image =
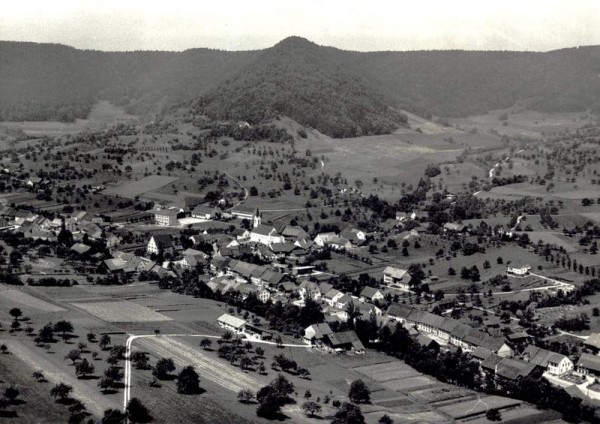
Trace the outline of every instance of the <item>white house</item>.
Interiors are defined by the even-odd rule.
[[[223,314],[218,318],[217,322],[221,327],[226,329],[235,333],[243,333],[246,323],[246,321],[228,314]]]
[[[533,363],[545,369],[550,374],[558,376],[570,371],[574,369],[574,363],[567,357],[558,353],[546,350],[530,344],[524,351],[522,355],[523,360]]]
[[[153,254],[158,254],[159,252],[166,253],[164,252],[173,249],[173,242],[171,238],[168,234],[158,234],[152,236],[149,241],[147,247],[147,252],[150,254],[155,253]]]
[[[328,233],[321,233],[316,236],[314,240],[315,244],[321,247],[323,247],[337,237],[336,233],[330,232]]]
[[[410,291],[410,285],[411,277],[407,270],[402,269],[391,266],[389,266],[384,269],[383,276],[383,281],[387,286],[392,287],[398,288],[404,291]]]
[[[515,267],[507,266],[507,274],[511,274],[517,276],[525,276],[529,274],[531,268],[528,264],[523,266]]]
[[[360,296],[360,301],[364,302],[366,301],[370,302],[381,301],[385,298],[383,294],[379,289],[372,287],[367,286],[361,291]]]
[[[338,300],[345,294],[340,291],[332,288],[323,296],[323,300],[330,306],[333,307]]]

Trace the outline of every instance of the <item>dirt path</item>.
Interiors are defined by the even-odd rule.
[[[107,408],[119,409],[120,405],[114,398],[104,397],[96,386],[96,380],[80,380],[75,376],[74,369],[72,373],[65,372],[51,361],[45,358],[44,355],[49,355],[44,351],[43,355],[15,340],[2,340],[1,342],[7,344],[11,353],[16,356],[34,370],[42,369],[46,379],[53,384],[63,382],[73,387],[72,397],[78,399],[85,404],[88,411],[98,417],[102,417]]]

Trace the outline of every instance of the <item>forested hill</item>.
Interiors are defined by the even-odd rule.
[[[85,116],[96,99],[110,100],[138,112],[183,102],[191,102],[198,110],[213,116],[260,120],[281,113],[335,136],[386,131],[403,122],[393,108],[403,108],[422,115],[463,116],[511,106],[517,101],[541,111],[600,111],[600,47],[587,47],[559,50],[546,53],[439,51],[359,53],[319,46],[299,37],[291,37],[268,49],[248,52],[232,52],[204,49],[194,49],[182,52],[127,52],[123,53],[88,51],[55,44],[0,42],[0,119],[21,120],[72,119]]]
[[[265,122],[280,115],[285,115],[304,125],[309,126],[334,137],[347,137],[388,133],[398,126],[406,123],[406,117],[390,107],[391,99],[386,99],[355,73],[342,67],[326,50],[302,38],[291,37],[268,49],[251,64],[238,73],[235,78],[224,82],[217,88],[194,103],[195,110],[214,119],[244,120],[253,123]]]

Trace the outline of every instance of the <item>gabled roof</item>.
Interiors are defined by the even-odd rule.
[[[387,311],[387,315],[390,316],[400,318],[407,319],[413,308],[409,305],[397,303],[392,303],[389,307]]]
[[[528,362],[538,365],[545,368],[547,367],[549,363],[557,364],[567,357],[558,353],[543,349],[533,345],[530,345],[524,350],[523,355],[528,357]]]
[[[408,274],[408,271],[404,269],[398,268],[391,266],[387,266],[384,270],[383,272],[384,274],[396,279],[401,279],[406,275]]]
[[[177,209],[162,209],[158,211],[155,211],[154,214],[156,215],[173,217],[177,217],[178,213],[179,215],[179,210]]]
[[[600,349],[600,333],[593,333],[584,341],[584,345],[597,349]]]
[[[91,247],[82,243],[77,243],[72,246],[71,245],[71,250],[72,250],[80,254],[81,254],[85,253],[91,249]]]
[[[372,299],[378,292],[380,293],[379,289],[373,287],[367,286],[361,291],[360,296],[363,297],[370,299]]]
[[[151,239],[153,238],[157,246],[164,248],[167,247],[171,247],[173,246],[173,242],[170,235],[166,234],[154,234],[156,235],[152,235]]]
[[[285,227],[281,233],[283,236],[288,237],[298,238],[299,237],[304,237],[308,236],[308,235],[305,230],[301,227],[297,226],[293,226],[287,225],[289,226],[285,226]]]
[[[325,297],[329,299],[332,299],[337,295],[341,293],[339,290],[333,288],[326,292],[324,296]]]
[[[496,374],[502,377],[513,381],[519,378],[527,377],[535,369],[536,365],[517,360],[512,359],[508,358],[503,358],[498,364],[496,370]]]
[[[355,350],[365,350],[363,345],[354,331],[351,330],[349,331],[329,334],[325,336],[331,347],[334,348],[341,346],[347,345],[351,345]]]
[[[265,224],[260,224],[252,230],[252,234],[253,233],[266,236],[279,236],[279,234],[276,229],[272,226],[264,225]]]
[[[317,339],[320,339],[329,334],[333,334],[333,332],[330,327],[329,324],[325,323],[320,323],[318,324],[314,324],[306,328],[305,331],[312,329],[315,333],[314,337]]]
[[[600,356],[593,355],[588,353],[582,353],[580,358],[577,364],[579,368],[582,367],[596,372],[600,372]]]
[[[231,326],[235,328],[239,328],[243,327],[246,323],[246,321],[228,314],[224,314],[219,317],[217,321]]]

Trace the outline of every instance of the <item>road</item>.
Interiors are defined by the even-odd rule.
[[[131,383],[132,377],[130,356],[132,347],[133,341],[137,339],[148,338],[152,339],[161,338],[192,337],[198,337],[216,339],[220,339],[221,336],[202,334],[163,334],[159,335],[153,334],[146,334],[144,335],[130,335],[127,340],[126,343],[124,387],[123,411],[126,411],[127,405],[131,397],[131,393],[132,387]],[[262,344],[277,345],[277,342],[266,341],[246,336],[245,340],[249,341],[252,343]],[[283,347],[292,347],[309,348],[312,346],[305,344],[285,344],[284,342]]]

